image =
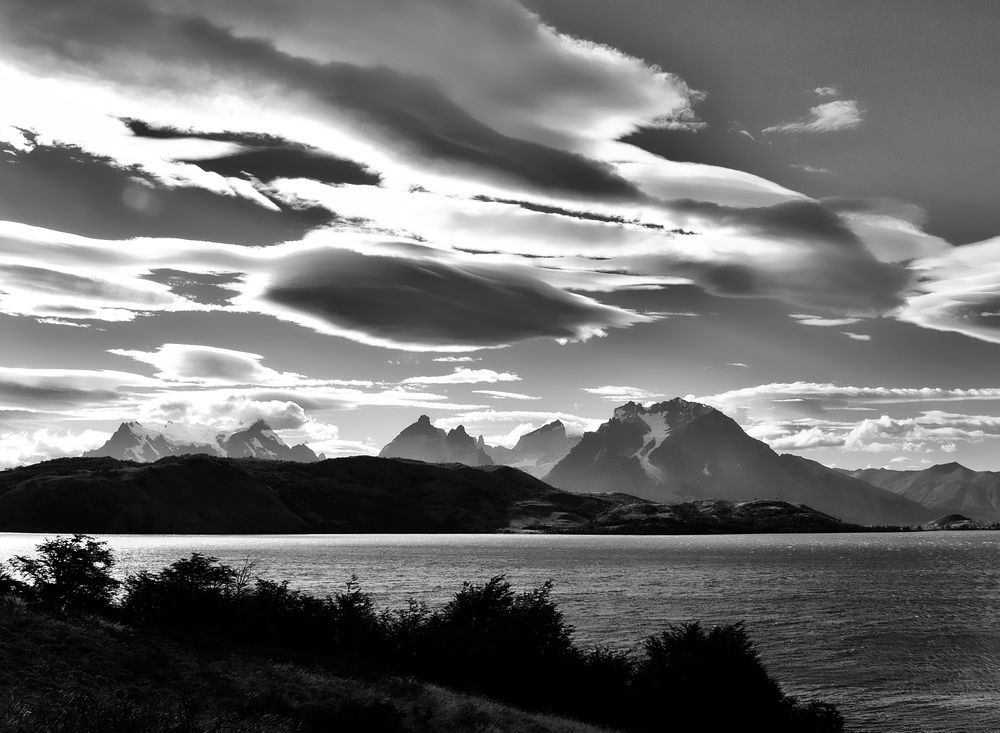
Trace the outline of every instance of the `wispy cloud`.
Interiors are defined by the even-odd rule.
[[[511,382],[522,380],[517,374],[508,372],[498,372],[488,369],[473,369],[458,367],[452,373],[443,375],[423,376],[410,377],[402,380],[402,384],[465,384]]]
[[[542,399],[539,397],[520,393],[492,390],[472,390],[473,393],[485,395],[495,399],[507,399],[528,401],[529,400],[537,400]]]
[[[863,123],[863,112],[856,100],[835,100],[811,107],[808,115],[798,120],[781,123],[764,128],[763,133],[768,134],[809,134],[828,133],[856,128]]]
[[[861,318],[829,318],[806,314],[794,313],[789,315],[800,325],[819,327],[837,327],[854,324],[860,322]]]
[[[645,389],[627,386],[623,386],[605,385],[605,386],[582,388],[582,391],[598,396],[605,400],[613,402],[642,401],[652,400],[663,396],[662,394],[651,392]]]

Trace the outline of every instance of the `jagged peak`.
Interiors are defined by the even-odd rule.
[[[457,427],[448,432],[448,436],[456,436],[460,437],[468,435],[464,426],[465,425],[458,425]]]
[[[418,418],[415,424],[420,425],[425,425],[429,426],[431,424],[430,419],[426,414],[421,414]]]
[[[689,422],[696,418],[716,411],[714,407],[701,403],[690,401],[679,397],[651,404],[647,407],[640,403],[630,401],[614,409],[614,418],[622,422],[630,422],[645,414],[667,414],[673,418],[670,422]]]

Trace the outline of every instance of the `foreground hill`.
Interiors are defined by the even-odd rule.
[[[679,398],[645,407],[632,401],[616,409],[611,419],[585,436],[545,478],[552,485],[574,491],[622,491],[661,503],[715,498],[736,501],[771,499],[806,505],[851,523],[912,525],[932,519],[935,513],[910,500],[802,457],[776,454],[768,445],[747,435],[736,422],[712,407]]]
[[[696,506],[669,507],[622,494],[577,494],[559,490],[521,471],[507,466],[472,467],[459,464],[431,464],[402,459],[353,457],[303,463],[190,455],[144,464],[104,458],[59,459],[0,473],[0,531],[120,533],[489,532],[520,530],[613,533],[681,533],[783,531],[842,531],[854,529],[814,510],[781,502],[703,502]]]
[[[953,462],[933,466],[923,470],[900,471],[888,469],[861,469],[848,472],[848,474],[924,505],[935,515],[950,514],[960,514],[982,522],[1000,522],[1000,472],[974,471],[958,463]]]
[[[6,733],[128,731],[152,733],[229,730],[273,733],[332,730],[438,733],[461,730],[497,730],[538,733],[597,733],[606,729],[557,716],[522,711],[505,704],[409,678],[358,679],[332,673],[312,664],[295,664],[214,646],[208,650],[139,631],[94,616],[55,618],[38,611],[26,611],[0,597],[0,729]]]

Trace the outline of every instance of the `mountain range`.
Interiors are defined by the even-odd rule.
[[[806,505],[852,523],[913,525],[933,518],[932,512],[917,502],[799,456],[777,454],[768,445],[747,435],[735,421],[710,406],[677,398],[645,407],[632,401],[615,409],[612,418],[582,438],[545,478],[552,486],[579,491],[621,491],[661,503],[713,498],[736,501],[771,499]]]
[[[381,457],[405,458],[434,463],[458,462],[473,466],[500,464],[518,468],[541,479],[560,460],[567,454],[576,441],[569,438],[563,422],[556,420],[522,436],[513,448],[485,444],[483,436],[473,439],[461,424],[448,432],[432,425],[427,415],[421,415],[415,422],[405,428],[379,452]]]
[[[658,506],[715,500],[734,502],[776,501],[805,506],[847,522],[868,525],[917,525],[947,514],[960,514],[981,522],[1000,522],[1000,472],[977,472],[953,462],[919,471],[896,471],[887,469],[835,470],[799,456],[776,453],[766,444],[749,436],[734,420],[708,405],[677,398],[645,406],[631,401],[616,408],[608,421],[580,437],[570,436],[558,419],[522,436],[513,448],[488,445],[482,436],[474,438],[460,425],[449,431],[435,427],[425,414],[401,431],[380,453],[381,457],[484,468],[515,467],[556,488],[577,493],[631,495],[633,503],[641,500]],[[324,459],[305,444],[289,446],[261,419],[250,426],[229,432],[171,422],[154,429],[135,422],[123,423],[102,447],[84,454],[85,458],[110,458],[147,463],[192,454],[224,458],[251,458],[308,463]],[[370,478],[378,484],[381,473]]]
[[[517,469],[494,465],[472,467],[458,463],[436,464],[404,459],[355,456],[310,463],[224,458],[200,453],[140,464],[109,458],[64,458],[0,472],[0,531],[118,533],[406,533],[468,533],[508,531],[607,533],[678,533],[790,531],[846,531],[859,529],[812,509],[779,502],[704,502],[668,507],[621,494],[577,494],[559,490]]]
[[[901,471],[879,468],[848,471],[849,475],[885,489],[928,507],[936,514],[959,514],[981,522],[1000,522],[1000,472],[986,471],[974,471],[958,463],[953,462],[934,466],[921,470]]]
[[[105,457],[138,462],[152,462],[165,457],[198,454],[237,458],[253,458],[307,462],[321,461],[324,456],[318,455],[304,444],[289,446],[261,419],[247,427],[228,432],[215,430],[209,427],[188,425],[172,422],[158,428],[147,427],[135,421],[122,423],[105,444],[98,448],[84,453],[82,457]]]
[[[447,432],[432,425],[427,415],[421,415],[416,422],[408,426],[379,452],[380,457],[413,459],[433,463],[460,463],[471,466],[493,465],[494,462],[485,451],[483,438],[474,439],[466,433],[465,428],[461,425]]]

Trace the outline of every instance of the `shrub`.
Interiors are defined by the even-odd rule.
[[[563,691],[559,686],[577,660],[577,653],[571,641],[572,630],[550,597],[552,586],[549,582],[534,590],[515,594],[505,576],[497,576],[480,585],[467,583],[441,611],[429,617],[422,632],[416,671],[445,683],[501,697],[534,707],[559,706]]]
[[[23,597],[29,587],[24,583],[15,578],[7,568],[0,564],[0,599],[6,599],[12,597]]]
[[[691,732],[759,730],[796,732],[838,730],[821,726],[817,720],[828,711],[800,707],[795,700],[784,695],[778,684],[767,672],[742,623],[719,626],[706,630],[697,621],[672,627],[662,633],[648,638],[644,645],[645,657],[639,663],[634,677],[632,710],[636,727],[648,730],[660,730],[669,724]]]
[[[120,583],[110,575],[115,561],[106,544],[84,534],[75,534],[71,537],[61,537],[43,542],[37,546],[38,557],[15,556],[11,562],[14,569],[30,581],[25,593],[28,600],[43,607],[60,610],[72,608],[83,610],[100,611],[108,608]]]
[[[178,560],[158,573],[143,572],[127,577],[124,584],[125,592],[120,606],[125,618],[133,622],[166,624],[189,628],[216,625],[226,617],[234,591],[236,571],[220,562],[217,558],[194,552],[190,557]]]

